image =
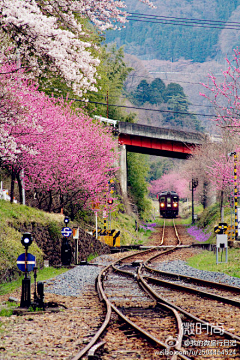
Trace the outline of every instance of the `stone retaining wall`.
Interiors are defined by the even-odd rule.
[[[40,249],[44,252],[44,260],[49,260],[49,264],[55,266],[61,264],[61,251],[62,237],[58,236],[52,236],[49,225],[43,226],[34,222],[29,224],[22,224],[16,229],[22,233],[27,232],[31,232],[33,239],[37,244]],[[96,254],[100,255],[110,253],[110,247],[96,239],[90,235],[80,228],[79,231],[79,235],[78,248],[79,254],[78,259],[79,261],[86,260],[90,254]],[[74,247],[75,242],[71,237],[68,238],[71,245],[72,253],[72,263],[73,261],[73,254],[75,250]]]

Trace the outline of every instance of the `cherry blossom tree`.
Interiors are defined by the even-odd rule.
[[[179,197],[184,198],[189,196],[189,191],[188,180],[185,179],[180,173],[175,171],[171,171],[170,173],[166,174],[165,174],[159,179],[152,181],[151,184],[150,189],[150,193],[156,195],[161,192],[164,191],[174,191],[178,193]]]
[[[229,187],[232,181],[233,167],[232,160],[227,156],[229,148],[226,143],[222,140],[222,142],[211,142],[209,138],[203,143],[201,147],[197,147],[194,151],[192,157],[190,158],[184,163],[182,171],[183,176],[190,182],[192,178],[198,180],[198,185],[196,189],[196,199],[205,207],[211,203],[212,199],[216,199],[217,194],[220,201],[220,205],[221,213],[223,210],[223,205],[224,197],[229,194]]]
[[[224,80],[220,82],[217,79],[214,75],[208,75],[208,83],[203,85],[205,88],[205,93],[200,94],[209,100],[215,108],[216,113],[216,117],[212,119],[220,130],[222,138],[221,144],[215,146],[216,151],[213,157],[209,156],[207,157],[211,159],[211,163],[208,163],[208,167],[209,179],[216,189],[221,192],[221,205],[223,202],[224,193],[228,194],[232,192],[233,184],[233,157],[229,158],[228,154],[232,152],[239,152],[240,150],[238,138],[239,137],[240,125],[239,115],[240,105],[239,85],[240,73],[240,52],[238,48],[234,51],[232,60],[226,59],[228,68],[222,72]],[[204,154],[204,149],[202,151]],[[239,182],[239,177],[237,181]]]
[[[10,44],[12,46],[11,53],[8,53],[9,59],[19,56],[21,58],[22,66],[26,66],[35,77],[51,77],[50,72],[55,76],[59,76],[63,78],[68,86],[72,88],[76,95],[82,96],[87,90],[96,91],[95,85],[97,76],[96,69],[99,64],[99,60],[92,54],[92,48],[97,46],[91,43],[89,34],[81,21],[82,18],[87,18],[102,31],[113,26],[114,22],[125,23],[127,13],[124,11],[125,5],[123,1],[107,0],[98,1],[88,0],[4,0],[0,0],[0,37],[6,48],[1,49],[2,54]],[[141,0],[150,6],[154,6],[147,0]]]
[[[53,210],[55,205],[62,206],[68,202],[81,201],[86,204],[95,198],[98,192],[99,202],[110,179],[114,175],[116,168],[115,164],[117,159],[116,142],[107,128],[103,128],[101,124],[97,124],[79,109],[71,110],[71,104],[62,99],[49,98],[46,94],[38,91],[37,86],[26,81],[24,74],[16,76],[13,65],[9,66],[4,65],[1,69],[0,81],[3,93],[0,99],[0,132],[1,136],[0,151],[1,166],[7,168],[11,174],[13,187],[15,178],[20,179],[20,172],[24,168],[26,189],[32,193],[40,202],[48,197],[48,209]],[[58,198],[54,206],[54,199]],[[13,198],[13,188],[11,194]]]
[[[30,152],[34,150],[28,145],[23,144],[20,139],[23,135],[32,131],[41,130],[37,122],[37,118],[31,103],[29,100],[29,96],[31,96],[31,88],[26,86],[26,81],[23,75],[23,69],[19,73],[15,73],[16,65],[10,65],[4,64],[0,70],[0,146],[0,164],[9,163],[7,162],[15,161],[18,155],[23,151]]]
[[[216,113],[216,117],[212,119],[221,130],[222,128],[222,134],[225,134],[225,137],[235,137],[239,131],[240,123],[239,117],[240,99],[239,89],[240,89],[239,81],[240,77],[240,52],[238,49],[234,50],[233,60],[226,59],[227,65],[228,66],[226,70],[222,72],[225,81],[220,82],[219,83],[214,75],[208,75],[208,83],[203,85],[207,91],[204,93],[199,93],[206,98],[212,103],[215,108]]]

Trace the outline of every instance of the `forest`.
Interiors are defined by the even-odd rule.
[[[182,58],[186,59],[190,59],[195,62],[204,62],[208,59],[214,57],[218,44],[219,37],[222,29],[222,22],[227,22],[240,3],[240,0],[231,1],[225,0],[205,1],[200,4],[194,0],[181,2],[181,4],[177,3],[173,0],[164,5],[162,0],[155,1],[157,9],[148,12],[142,7],[137,6],[137,0],[131,1],[132,13],[145,13],[157,15],[166,15],[173,18],[182,18],[185,26],[179,26],[176,20],[171,20],[167,26],[165,21],[161,22],[147,18],[140,20],[131,16],[127,27],[117,32],[110,30],[106,32],[106,43],[114,42],[119,46],[125,45],[125,52],[136,56],[143,60],[153,59],[177,61]],[[197,26],[195,19],[205,20],[210,21],[215,21],[211,27],[201,27]],[[195,25],[189,27],[187,24],[188,19],[193,19]]]
[[[195,115],[191,114],[189,110],[189,102],[187,97],[183,90],[182,86],[176,83],[169,83],[167,86],[160,78],[156,78],[150,84],[145,80],[141,80],[136,89],[129,94],[128,93],[128,97],[133,103],[133,104],[146,106],[146,104],[150,105],[157,105],[162,113],[162,118],[161,126],[173,127],[178,128],[183,128],[194,131],[203,131],[204,129],[200,122]]]

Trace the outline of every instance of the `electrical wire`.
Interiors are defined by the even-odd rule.
[[[197,104],[189,103],[189,106],[204,107],[211,108],[215,108],[214,106],[210,105]],[[111,98],[125,99],[124,100],[128,99],[129,100],[127,97],[114,95],[108,95],[109,100]],[[93,95],[96,96],[101,96],[101,97],[106,99],[106,94],[97,93]]]
[[[182,18],[170,16],[159,15],[155,15],[139,13],[135,13],[127,12],[132,16],[145,16],[153,18],[156,18],[171,19],[185,21],[194,21],[204,23],[209,23],[216,24],[220,23],[224,24],[229,23],[227,24],[235,25],[235,24],[240,26],[240,22],[234,22],[219,20],[202,19],[196,18],[192,18],[182,17]]]
[[[68,98],[68,100],[81,102],[90,103],[101,105],[116,107],[126,108],[138,110],[152,111],[155,112],[168,113],[184,115],[193,116],[199,116],[210,117],[214,117],[214,115],[206,114],[194,113],[175,111],[169,110],[165,110],[155,109],[145,108],[133,106],[119,105],[115,104],[111,104],[93,101],[89,101],[78,99]]]
[[[183,26],[192,27],[197,27],[215,29],[239,30],[240,30],[240,24],[236,22],[234,23],[229,23],[227,22],[206,20],[196,19],[181,18],[171,17],[152,15],[133,13],[131,13],[128,17],[127,15],[127,20],[132,21],[155,23],[167,25]]]

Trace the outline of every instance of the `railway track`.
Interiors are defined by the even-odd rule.
[[[74,360],[82,358],[96,342],[110,324],[113,309],[117,323],[121,319],[117,331],[122,331],[125,336],[136,339],[140,336],[148,342],[144,343],[145,351],[146,359],[197,359],[208,358],[221,359],[240,358],[239,346],[240,342],[240,325],[236,325],[231,316],[240,305],[239,299],[240,289],[229,286],[222,286],[197,279],[159,271],[156,267],[158,261],[174,251],[178,251],[181,241],[174,223],[174,233],[168,228],[163,228],[160,244],[161,248],[154,248],[124,256],[102,270],[97,279],[97,287],[100,299],[105,302],[107,310],[106,318],[102,326],[87,347],[74,357]],[[120,355],[116,348],[114,358],[123,359],[136,358],[136,352],[129,351]],[[164,244],[171,242],[171,247],[164,251]],[[230,315],[225,319],[226,313]]]

